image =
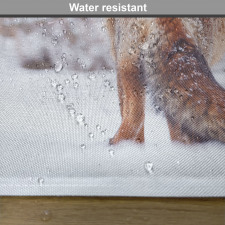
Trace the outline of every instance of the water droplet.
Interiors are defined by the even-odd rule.
[[[144,165],[144,167],[147,173],[152,174],[154,172],[153,165],[154,167],[153,163],[152,163],[148,161],[148,163],[147,161]]]
[[[49,168],[47,168],[47,174],[50,174],[51,173],[51,169]]]
[[[81,66],[82,69],[85,69],[86,68],[86,64],[84,63],[82,63]]]
[[[41,187],[42,186],[44,182],[44,178],[40,178],[42,177],[38,178],[38,183]]]
[[[61,93],[57,95],[57,100],[62,103],[64,102],[66,97],[65,96],[63,93]]]
[[[42,97],[45,98],[46,96],[46,91],[43,91],[42,93]]]
[[[66,107],[70,116],[73,117],[75,116],[76,111],[74,107],[74,105],[75,104],[71,103],[67,105],[66,106]]]
[[[66,34],[68,32],[65,30],[63,30],[63,33]]]
[[[66,53],[63,53],[61,57],[63,63],[67,64],[66,59]]]
[[[74,118],[76,111],[75,109],[71,107],[71,108],[68,109],[69,114],[72,118],[73,116]]]
[[[103,136],[106,134],[106,129],[104,130],[102,130],[101,133]]]
[[[55,72],[58,73],[63,69],[63,65],[62,62],[56,62],[54,66]]]
[[[72,80],[74,80],[78,79],[78,75],[76,73],[72,75],[71,76]]]
[[[87,135],[92,139],[94,138],[94,134],[91,132]]]
[[[96,125],[96,129],[99,130],[101,129],[101,127],[98,123],[98,125]]]
[[[57,84],[56,86],[56,90],[59,92],[61,92],[63,90],[63,86],[61,84]]]
[[[80,147],[82,150],[86,149],[86,145],[85,144],[81,144]]]
[[[67,79],[63,82],[68,85],[70,82],[70,81],[71,80]]]
[[[85,119],[84,115],[80,113],[80,114],[77,115],[76,120],[79,125],[84,125],[85,121]]]
[[[156,112],[160,112],[161,111],[160,106],[156,105],[154,105],[154,107],[156,111]]]
[[[109,80],[105,80],[104,82],[104,86],[107,87],[111,86],[110,85],[110,81]]]
[[[72,22],[69,23],[71,24],[69,25],[74,26],[74,23]]]
[[[63,23],[64,25],[64,23],[63,19],[60,19],[59,23],[62,25]]]
[[[54,37],[53,39],[52,37],[51,43],[55,46],[58,42],[58,37]]]
[[[44,210],[42,213],[41,217],[42,221],[49,221],[50,220],[52,216],[51,215],[51,211],[47,210]]]
[[[129,48],[128,51],[129,54],[132,55],[135,53],[135,49],[131,48]]]
[[[79,83],[75,82],[73,85],[73,86],[75,89],[79,87]]]
[[[92,74],[89,74],[88,78],[91,80],[95,80],[96,78],[96,77],[95,73],[90,73]]]
[[[51,86],[55,88],[57,86],[58,82],[55,80],[50,80],[50,82]]]
[[[112,149],[109,149],[109,153],[111,157],[114,157],[115,153],[116,152]]]
[[[43,27],[44,24],[42,22],[39,24],[41,28],[42,27]]]
[[[106,27],[104,26],[102,26],[101,29],[104,33],[106,31]]]

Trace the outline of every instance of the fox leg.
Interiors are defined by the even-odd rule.
[[[145,93],[143,81],[143,76],[140,71],[140,67],[134,64],[138,64],[138,58],[126,57],[119,60],[118,65],[118,73],[117,78],[119,93],[120,109],[122,118],[122,122],[119,129],[115,135],[111,140],[110,138],[110,144],[115,144],[121,141],[126,140],[133,140],[140,143],[144,142],[144,121]]]
[[[181,143],[190,144],[195,142],[198,141],[193,139],[195,138],[193,138],[184,132],[182,130],[181,124],[177,122],[176,124],[176,122],[172,122],[167,115],[166,119],[167,117],[167,122],[170,134],[170,137],[172,141],[183,142]]]
[[[163,37],[165,37],[161,42],[161,51],[155,54],[157,57],[161,59],[158,63],[159,76],[158,83],[164,84],[162,89],[163,97],[163,105],[169,128],[171,137],[172,140],[186,143],[203,142],[210,140],[217,140],[225,142],[225,119],[224,108],[225,90],[217,83],[212,74],[205,58],[199,49],[193,38],[186,31],[181,19],[177,18],[161,18],[157,20],[160,30],[165,32],[164,33]]]
[[[175,123],[170,121],[167,116],[167,121],[170,133],[170,137],[172,141],[183,142],[181,143],[188,144],[199,143],[204,142],[209,140],[210,138],[203,137],[194,133],[189,133],[185,132],[185,130],[180,123]]]
[[[190,89],[193,82],[194,84],[194,79],[190,79],[192,74],[199,68],[195,68],[189,65],[189,58],[194,58],[198,51],[196,48],[194,41],[190,38],[186,38],[186,32],[182,23],[181,19],[177,18],[160,18],[157,20],[159,26],[161,30],[164,30],[164,36],[167,38],[163,41],[162,48],[164,53],[166,57],[167,61],[163,61],[161,65],[161,74],[168,76],[163,78],[167,80],[171,87],[168,89],[174,88],[181,97],[180,99],[169,94],[165,94],[167,103],[174,99],[177,99],[173,101],[175,104],[168,107],[173,108],[183,105],[181,108],[184,110],[180,113],[181,109],[174,112],[177,118],[173,118],[170,112],[165,112],[171,140],[181,142],[188,144],[198,141],[196,137],[195,139],[194,136],[188,133],[182,125],[182,117],[181,115],[185,113],[185,106],[184,102],[189,103],[189,101],[193,101],[193,99],[189,99],[185,94],[184,88]],[[180,84],[178,79],[179,75],[178,73],[182,73],[188,75],[190,80],[186,79],[186,83],[181,79]],[[171,61],[175,63],[180,67],[171,67],[172,63],[169,62]],[[194,65],[202,64],[202,61],[196,60]],[[184,61],[178,60],[183,57],[183,58],[187,59],[187,66]],[[179,53],[179,49],[184,50]],[[178,49],[176,52],[175,49]]]

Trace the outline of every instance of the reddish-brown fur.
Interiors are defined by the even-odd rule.
[[[108,27],[112,42],[112,50],[116,61],[120,106],[122,119],[122,123],[118,131],[110,141],[111,144],[115,144],[123,140],[133,140],[139,142],[144,142],[144,130],[145,88],[149,83],[153,94],[154,102],[163,110],[168,122],[171,138],[173,140],[188,143],[212,140],[218,140],[225,143],[225,91],[216,81],[212,75],[208,65],[212,65],[220,59],[225,49],[223,42],[225,36],[224,19],[216,18],[180,19],[182,18],[148,18],[140,19],[130,18],[125,18],[121,19],[108,19]]]

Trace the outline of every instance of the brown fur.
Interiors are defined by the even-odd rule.
[[[116,61],[120,106],[122,119],[122,123],[118,131],[110,141],[111,144],[115,144],[123,140],[134,140],[138,142],[144,142],[144,130],[145,88],[149,85],[153,95],[154,104],[159,108],[163,110],[168,122],[171,138],[172,140],[179,141],[186,143],[199,142],[211,140],[218,140],[225,143],[225,90],[217,83],[212,74],[209,67],[219,60],[225,51],[224,39],[225,35],[225,19],[217,18],[122,18],[117,19],[109,19],[107,23],[112,43],[112,49],[114,57]]]

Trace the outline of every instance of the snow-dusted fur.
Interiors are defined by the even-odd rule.
[[[122,123],[119,130],[111,141],[112,145],[120,141],[126,139],[136,140],[138,142],[144,142],[144,119],[145,89],[147,85],[150,85],[150,89],[153,96],[155,106],[163,111],[167,119],[171,137],[170,139],[187,143],[208,141],[212,139],[225,142],[225,90],[217,83],[212,74],[209,65],[212,65],[220,59],[225,49],[224,40],[225,26],[224,28],[225,19],[217,18],[136,18],[110,19],[108,25],[112,40],[113,52],[117,65],[119,94],[121,107]]]

